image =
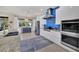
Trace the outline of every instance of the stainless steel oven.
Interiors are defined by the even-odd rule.
[[[62,39],[61,40],[63,44],[67,45],[67,46],[77,50],[79,50],[79,19],[74,19],[76,20],[66,20],[62,21],[62,29],[61,33]]]
[[[68,20],[62,21],[62,31],[72,32],[77,33],[79,33],[79,19],[75,19],[77,20]]]

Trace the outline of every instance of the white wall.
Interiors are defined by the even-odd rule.
[[[11,15],[10,17],[9,15],[9,31],[13,31],[18,29],[19,27],[19,21],[17,17]],[[10,23],[11,22],[13,23]]]
[[[78,19],[79,17],[79,6],[62,6],[58,9],[57,10],[57,20],[67,20],[74,19]]]
[[[3,35],[3,31],[0,31],[0,36]]]
[[[36,20],[34,19],[33,18],[32,30],[33,33],[35,30],[35,24]]]

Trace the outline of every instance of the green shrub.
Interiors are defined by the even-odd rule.
[[[7,20],[3,21],[3,23],[1,25],[1,27],[4,29],[2,30],[8,29],[8,21]]]

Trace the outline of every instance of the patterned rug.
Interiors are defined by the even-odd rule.
[[[33,52],[39,49],[43,48],[52,44],[54,43],[45,38],[41,36],[39,36],[31,39],[22,40],[20,45],[20,49],[22,49],[19,51],[24,52]]]

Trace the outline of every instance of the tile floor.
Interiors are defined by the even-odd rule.
[[[55,44],[52,44],[48,46],[38,50],[35,52],[69,52],[69,51]]]
[[[2,37],[0,39],[0,52],[19,52],[20,50],[20,39],[18,35],[14,36]]]
[[[45,38],[41,36],[37,36],[33,34],[35,33],[25,33],[20,36],[22,36],[20,46],[20,51],[23,52],[67,52],[69,51],[59,46]]]
[[[0,52],[69,52],[67,50],[59,46],[45,38],[41,36],[38,36],[33,33],[23,33],[25,34],[21,34],[20,36],[15,36],[5,37],[0,37]],[[20,37],[21,36],[21,40]]]

